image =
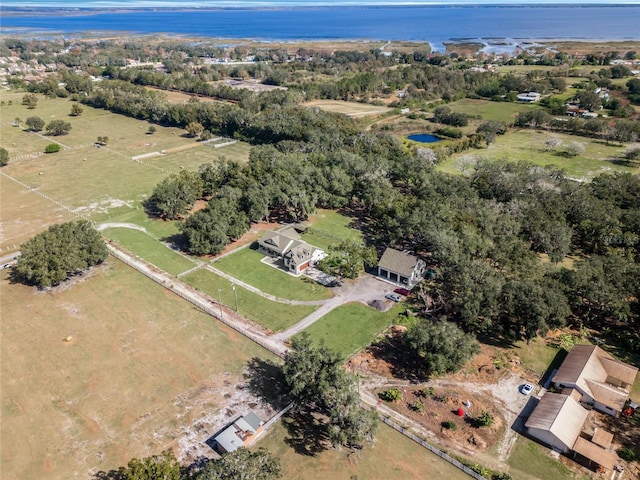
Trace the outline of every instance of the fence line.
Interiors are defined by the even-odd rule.
[[[388,417],[381,415],[381,418],[383,422],[412,440],[441,458],[455,466],[477,480],[486,480],[486,478],[471,469],[454,458],[423,440],[392,420]]]
[[[237,143],[237,141],[235,140],[230,140],[224,143],[214,144],[213,147],[215,149],[223,147]]]
[[[85,218],[89,218],[87,214],[78,212],[72,209],[68,206],[41,192],[36,188],[32,187],[9,175],[4,172],[0,171],[0,174],[25,188],[29,191],[32,192],[53,203],[59,207],[65,210],[69,213],[78,217]]]
[[[123,262],[149,278],[187,301],[211,316],[219,320],[226,325],[276,355],[282,358],[285,354],[284,350],[276,348],[268,342],[265,342],[259,335],[252,332],[228,318],[229,315],[222,314],[221,307],[223,305],[213,300],[206,301],[199,297],[203,294],[194,292],[190,295],[175,286],[173,283],[167,284],[167,279],[162,275],[141,267],[140,262],[135,261],[112,245],[108,245],[111,254]],[[176,278],[175,283],[182,284]],[[211,305],[217,305],[216,307]]]
[[[283,409],[277,413],[266,422],[263,426],[263,430],[266,431],[277,421],[292,408],[295,404],[295,402],[292,402],[289,404]]]

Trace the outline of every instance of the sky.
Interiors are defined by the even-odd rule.
[[[207,7],[216,8],[247,7],[251,8],[264,7],[342,6],[433,5],[460,5],[464,4],[493,5],[516,5],[549,4],[578,5],[609,4],[640,5],[640,0],[615,0],[611,1],[599,0],[566,0],[562,1],[554,0],[536,0],[532,1],[520,0],[366,0],[175,0],[171,1],[167,0],[2,0],[2,7],[87,7],[102,8],[125,7]]]

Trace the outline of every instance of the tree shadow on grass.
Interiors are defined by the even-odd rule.
[[[120,469],[116,470],[103,471],[99,471],[93,475],[92,480],[126,480],[123,469],[125,468],[121,467]]]
[[[289,402],[282,390],[284,379],[281,366],[272,361],[254,357],[248,363],[243,375],[248,384],[251,393],[261,398],[275,409],[278,410],[284,407]]]
[[[409,362],[403,352],[402,339],[402,335],[394,336],[387,335],[383,338],[369,347],[368,352],[375,358],[384,362],[389,366],[390,372],[394,378],[406,380],[413,382],[427,381],[429,376],[420,370],[415,363]]]
[[[326,423],[322,417],[310,410],[294,408],[283,418],[282,423],[288,434],[284,441],[289,446],[298,454],[313,457],[326,450],[330,444],[327,433]]]

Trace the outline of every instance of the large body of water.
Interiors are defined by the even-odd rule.
[[[525,39],[640,40],[640,5],[535,5],[529,6],[471,5],[441,6],[322,7],[265,9],[208,9],[190,10],[102,11],[96,13],[68,14],[57,12],[53,15],[13,16],[4,15],[0,23],[2,33],[24,31],[43,36],[59,33],[68,35],[86,32],[121,31],[146,34],[161,33],[233,39],[246,38],[269,40],[324,40],[341,39],[404,40],[429,42],[437,49],[442,49],[442,43],[451,40],[482,39],[499,47],[503,38],[513,43]]]

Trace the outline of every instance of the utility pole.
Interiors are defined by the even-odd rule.
[[[232,286],[233,292],[234,292],[235,304],[235,309],[237,313],[238,311],[238,301],[236,287],[235,282]]]

